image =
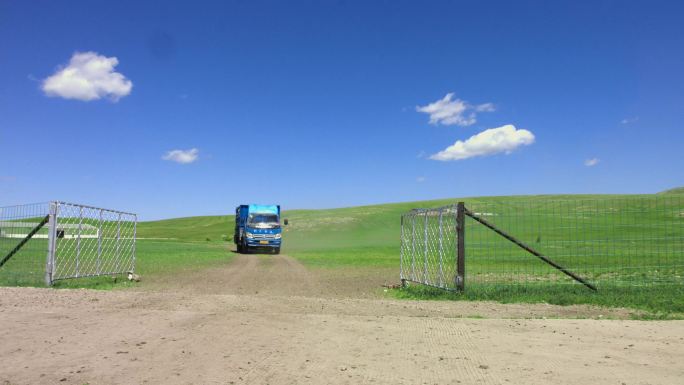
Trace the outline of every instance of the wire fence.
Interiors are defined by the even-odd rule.
[[[135,248],[137,219],[135,214],[63,202],[44,203],[14,206],[0,208],[0,285],[40,285],[42,281],[49,285],[59,280],[117,274],[135,270]]]
[[[569,284],[578,282],[572,275],[599,289],[614,286],[630,287],[660,285],[684,285],[684,196],[644,196],[626,198],[596,197],[564,200],[543,198],[500,198],[466,201],[464,240],[465,280],[468,285],[532,285]],[[435,250],[439,250],[440,237],[433,234],[456,233],[454,222],[443,222],[442,227],[435,219],[435,212],[446,213],[455,209],[449,207],[431,210],[416,210],[404,215],[402,225],[402,278],[452,290],[453,285],[439,283],[455,279],[453,271],[457,265],[458,250],[449,242],[446,254],[441,255],[442,267],[434,260]],[[446,281],[435,280],[430,273],[436,268],[449,271]],[[427,268],[413,274],[412,261],[422,259],[427,260]],[[412,231],[414,218],[416,222],[423,224],[415,236]],[[423,255],[413,249],[412,244],[422,247]]]
[[[0,285],[7,286],[30,286],[43,284],[46,271],[46,261],[48,245],[48,226],[41,226],[37,233],[25,242],[23,246],[17,249],[22,240],[49,215],[50,203],[38,203],[5,207],[0,207],[0,258],[4,262],[0,269]]]

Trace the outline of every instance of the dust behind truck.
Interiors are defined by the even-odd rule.
[[[235,213],[235,224],[234,241],[237,246],[238,253],[249,253],[254,250],[259,249],[265,249],[275,254],[279,254],[281,249],[282,233],[280,218],[280,205],[263,205],[251,204],[237,206]]]

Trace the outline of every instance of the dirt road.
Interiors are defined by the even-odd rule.
[[[684,321],[655,322],[583,319],[544,319],[540,317],[627,316],[627,311],[607,311],[593,308],[470,303],[403,301],[372,298],[356,298],[327,292],[328,278],[284,256],[269,260],[257,255],[239,257],[229,266],[234,276],[223,278],[223,294],[210,294],[214,271],[204,275],[207,285],[183,285],[162,291],[153,290],[108,292],[0,287],[0,383],[21,384],[49,383],[60,384],[201,384],[360,384],[549,384],[680,384],[684,374]],[[279,277],[289,276],[296,285],[280,285],[257,280],[270,274]],[[193,282],[192,274],[183,279]]]
[[[157,291],[179,291],[198,294],[254,294],[288,296],[378,298],[384,283],[398,283],[398,272],[397,268],[383,269],[374,268],[370,269],[346,268],[326,269],[308,269],[295,259],[285,255],[246,255],[238,254],[230,264],[201,270],[193,270],[180,274],[156,277],[151,281],[147,280],[143,282],[142,288]]]

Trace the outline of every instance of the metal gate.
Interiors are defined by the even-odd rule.
[[[465,269],[463,258],[464,236],[464,204],[459,204],[430,209],[415,209],[401,216],[401,232],[400,267],[402,284],[408,281],[449,290],[463,290]]]
[[[123,273],[135,270],[135,249],[137,218],[136,214],[64,202],[52,202],[50,208],[50,218],[48,222],[48,258],[46,272],[46,282],[49,286],[55,281],[63,279],[96,276]]]

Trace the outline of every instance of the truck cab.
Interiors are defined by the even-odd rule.
[[[258,248],[263,249],[267,249],[272,253],[279,255],[282,241],[282,231],[280,219],[280,205],[265,205],[251,204],[237,206],[235,213],[235,223],[234,242],[237,246],[238,253],[247,253]]]

